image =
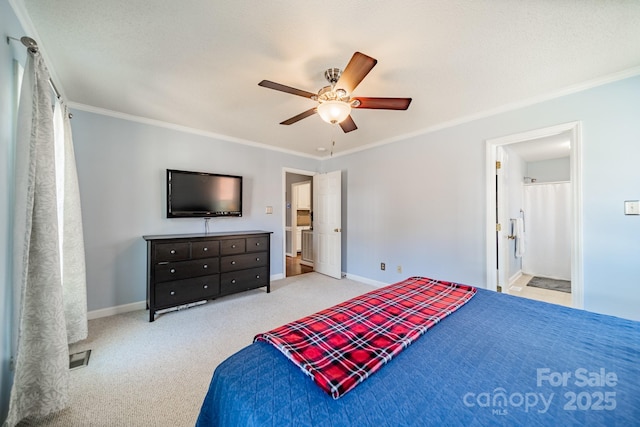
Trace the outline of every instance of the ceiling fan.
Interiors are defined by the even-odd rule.
[[[258,85],[264,87],[308,98],[318,102],[318,105],[280,123],[284,125],[290,125],[314,114],[318,113],[324,121],[333,124],[338,123],[345,133],[358,129],[350,114],[352,108],[365,109],[406,110],[411,102],[412,98],[364,97],[352,97],[351,95],[354,90],[377,63],[376,59],[356,51],[343,71],[337,68],[330,68],[325,71],[324,76],[330,84],[319,90],[317,94],[266,80],[261,81]]]

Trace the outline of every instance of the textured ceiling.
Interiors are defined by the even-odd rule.
[[[235,141],[263,144],[316,157],[329,156],[335,139],[334,155],[392,141],[534,99],[539,99],[614,75],[628,75],[640,73],[640,1],[569,0],[525,1],[507,0],[301,1],[123,0],[13,0],[29,35],[37,39],[53,74],[53,80],[73,107],[156,120]],[[314,115],[288,127],[278,123],[315,106],[314,101],[257,86],[263,78],[314,93],[326,84],[322,73],[329,67],[343,68],[356,50],[378,59],[378,64],[354,91],[354,96],[413,97],[408,111],[356,110],[351,114],[359,129],[347,134]]]

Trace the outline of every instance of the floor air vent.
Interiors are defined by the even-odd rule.
[[[72,354],[69,357],[69,369],[72,370],[87,366],[88,365],[91,352],[91,350],[84,351]]]

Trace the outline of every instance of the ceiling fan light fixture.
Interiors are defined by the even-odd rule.
[[[339,123],[345,120],[350,114],[351,110],[351,106],[347,103],[342,101],[336,100],[327,100],[319,104],[317,108],[317,112],[324,121],[328,123],[335,124]]]

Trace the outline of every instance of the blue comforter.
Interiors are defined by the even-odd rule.
[[[196,426],[415,426],[560,425],[638,425],[640,418],[640,323],[477,289],[478,293],[470,302],[429,331],[387,365],[342,398],[334,400],[317,386],[280,352],[266,343],[256,342],[228,358],[216,368]]]

